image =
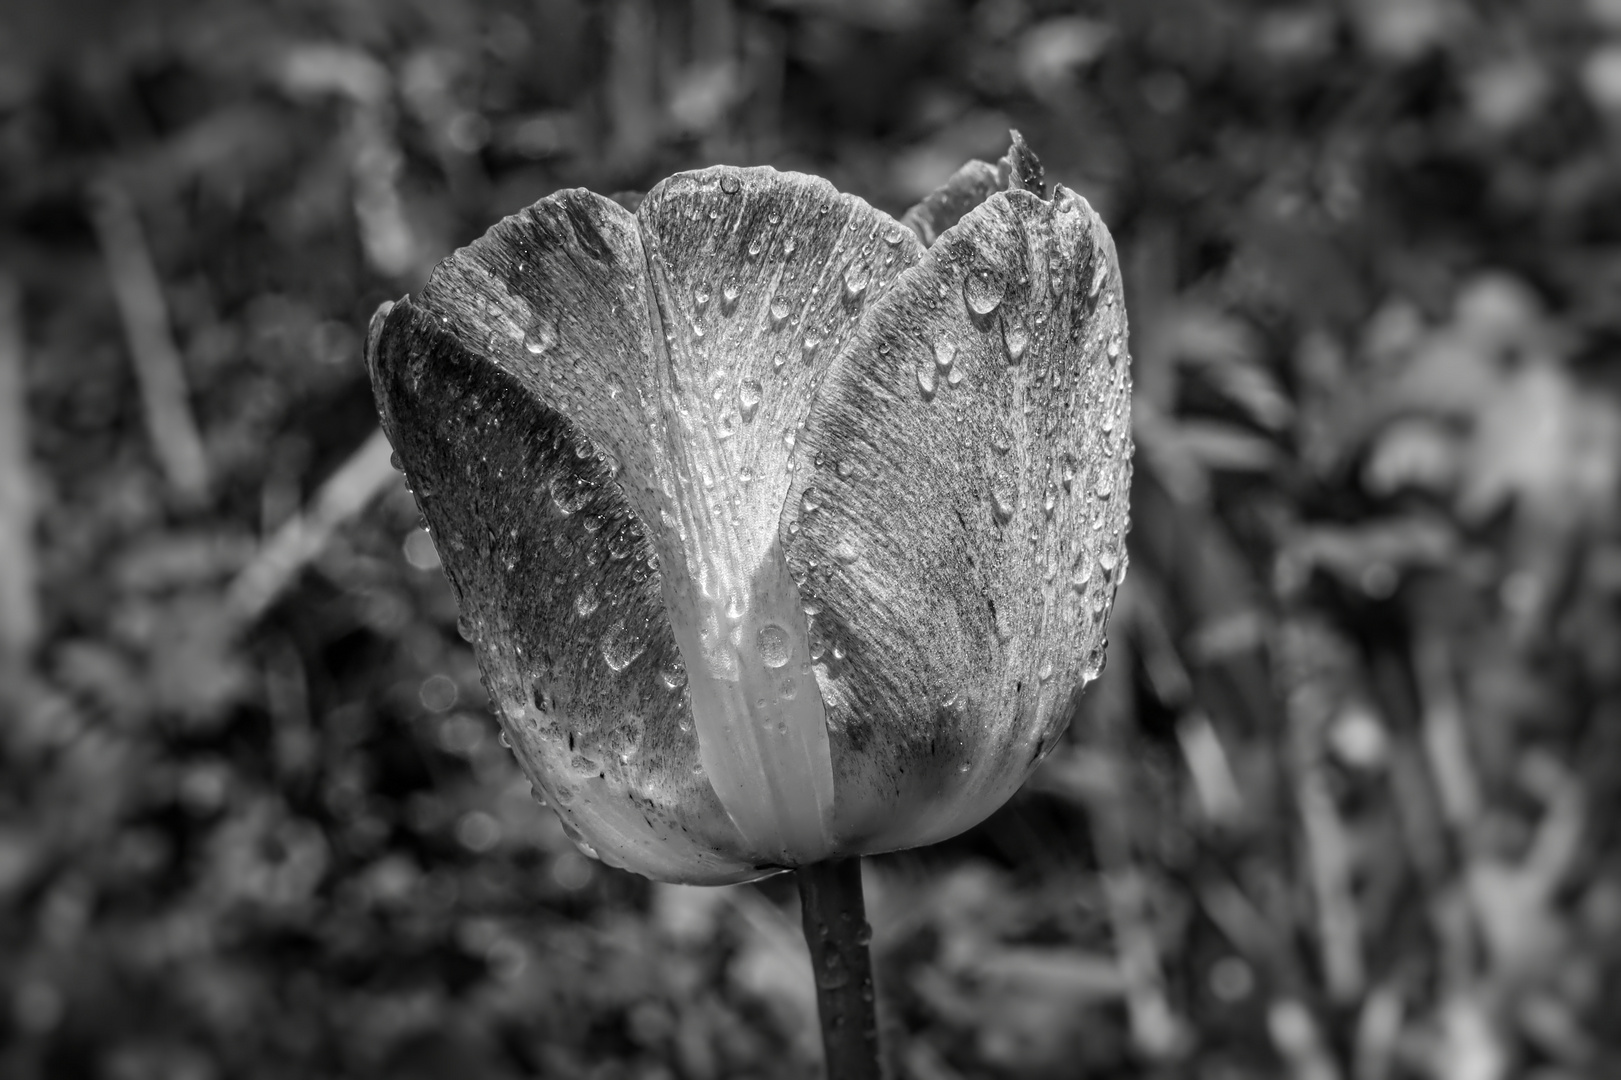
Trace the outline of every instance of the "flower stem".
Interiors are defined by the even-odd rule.
[[[827,861],[800,867],[796,874],[802,905],[802,922],[815,977],[828,1080],[882,1080],[883,1073],[877,1029],[869,945],[871,934],[865,916],[859,858]]]

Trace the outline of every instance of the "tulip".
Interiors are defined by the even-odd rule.
[[[1019,138],[997,166],[974,161],[899,221],[812,175],[722,166],[669,177],[636,203],[569,189],[543,199],[443,261],[419,296],[384,306],[373,320],[366,354],[382,418],[443,561],[507,738],[528,778],[585,853],[661,881],[718,884],[936,842],[973,826],[1006,801],[1057,741],[1103,662],[1106,618],[1123,565],[1131,450],[1126,325],[1113,240],[1086,200],[1060,186],[1046,198],[1039,164]]]

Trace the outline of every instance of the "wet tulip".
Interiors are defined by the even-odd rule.
[[[1105,622],[1123,566],[1130,459],[1126,325],[1113,240],[1085,200],[1060,186],[1046,198],[1035,158],[1019,142],[998,167],[974,162],[900,222],[815,177],[759,168],[718,167],[669,177],[632,208],[583,190],[562,191],[507,219],[442,263],[420,295],[386,306],[373,321],[367,356],[384,424],[418,498],[516,758],[583,851],[658,880],[718,884],[830,859],[929,844],[970,828],[1006,801],[1060,736],[1103,661]]]

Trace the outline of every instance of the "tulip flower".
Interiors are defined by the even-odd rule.
[[[1085,199],[1061,187],[1045,198],[1039,164],[1019,139],[998,166],[975,162],[899,221],[816,177],[760,168],[717,167],[669,177],[636,203],[569,189],[541,200],[443,261],[419,296],[385,306],[374,319],[366,351],[383,421],[440,553],[505,733],[524,771],[583,852],[662,881],[719,884],[939,841],[975,825],[1007,800],[1059,738],[1103,662],[1106,618],[1123,564],[1131,451],[1126,323],[1113,240]]]

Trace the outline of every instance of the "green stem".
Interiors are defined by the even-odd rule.
[[[814,969],[828,1080],[882,1080],[883,1074],[877,1029],[869,945],[871,932],[865,918],[859,858],[823,862],[798,868],[796,874],[802,905],[802,922]]]

